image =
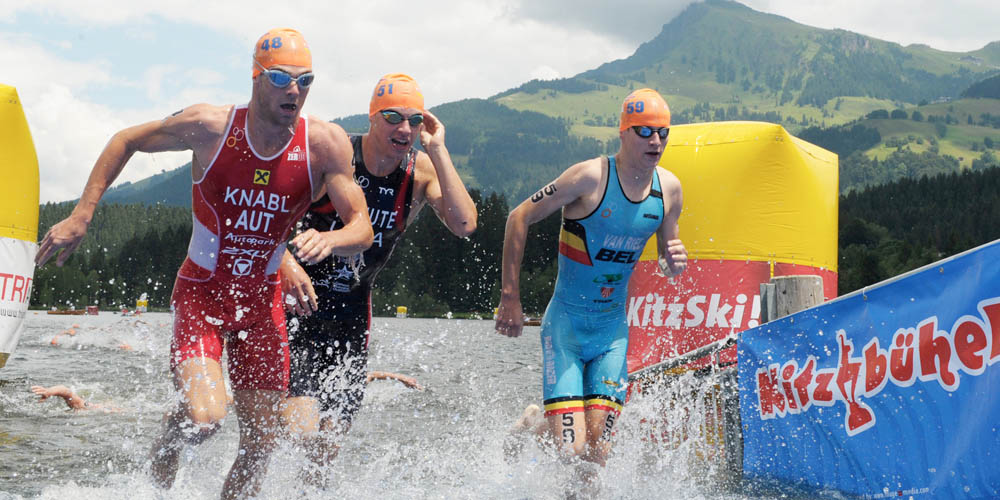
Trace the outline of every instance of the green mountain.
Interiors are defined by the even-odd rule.
[[[131,204],[136,203],[161,204],[175,206],[191,206],[191,162],[180,167],[169,171],[164,171],[134,183],[124,183],[108,190],[102,198],[101,203]]]
[[[570,78],[547,81],[534,80],[486,99],[468,99],[431,108],[446,123],[448,145],[461,175],[471,187],[505,194],[510,201],[523,199],[572,163],[617,149],[617,122],[621,100],[634,88],[652,87],[661,91],[671,105],[675,123],[729,120],[756,120],[780,123],[794,133],[843,125],[854,126],[875,110],[919,112],[924,116],[944,116],[939,107],[964,107],[967,100],[951,101],[973,85],[1000,72],[1000,41],[968,53],[943,52],[924,45],[905,46],[846,31],[813,28],[727,0],[708,0],[693,4],[663,27],[661,33],[624,59],[610,62]],[[953,113],[942,135],[938,124],[924,120],[873,120],[863,126],[880,130],[881,140],[864,148],[867,161],[884,160],[904,137],[918,154],[932,148],[915,140],[936,135],[937,152],[960,158],[957,165],[968,167],[978,156],[971,145],[993,134],[990,126],[977,125],[980,115],[971,111]],[[190,203],[185,172],[164,173],[109,193],[112,201],[140,200],[174,204]],[[350,131],[363,132],[367,127],[367,116],[355,115],[334,120]]]
[[[923,45],[904,46],[841,30],[823,30],[799,24],[779,16],[757,12],[741,4],[725,0],[711,0],[693,4],[669,23],[655,39],[641,45],[631,57],[611,62],[568,79],[548,82],[534,81],[497,96],[499,102],[517,109],[531,109],[572,120],[574,133],[605,137],[614,130],[601,124],[616,123],[621,100],[633,89],[646,86],[660,90],[670,103],[678,123],[724,119],[745,119],[769,112],[782,115],[778,121],[792,129],[812,125],[845,123],[874,109],[895,107],[896,102],[915,104],[955,97],[975,81],[996,73],[1000,67],[1000,44],[994,43],[972,53],[943,52]]]
[[[998,75],[976,83],[962,93],[962,97],[973,98],[985,98],[1000,99],[1000,75]]]

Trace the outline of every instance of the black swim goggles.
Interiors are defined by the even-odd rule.
[[[391,110],[382,110],[380,113],[387,122],[393,125],[399,124],[406,119],[411,126],[411,127],[415,127],[419,125],[423,122],[424,118],[423,114],[414,114],[407,118],[399,112]]]
[[[272,85],[278,88],[287,88],[294,80],[299,88],[307,88],[314,82],[314,75],[311,71],[295,77],[292,76],[288,73],[279,69],[268,69],[263,67],[260,63],[255,60],[255,64],[259,67]]]
[[[648,138],[652,136],[654,132],[658,134],[661,139],[667,139],[669,132],[669,127],[654,128],[646,126],[632,126],[632,128],[639,137],[644,138]]]

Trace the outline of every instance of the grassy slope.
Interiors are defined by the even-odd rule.
[[[553,90],[543,90],[535,93],[517,92],[496,99],[499,103],[517,110],[531,110],[571,120],[572,132],[604,140],[617,134],[614,127],[587,126],[582,122],[596,114],[616,123],[621,101],[633,88],[652,87],[661,90],[675,114],[707,101],[714,107],[736,106],[754,112],[776,111],[799,122],[805,117],[810,125],[831,126],[849,122],[875,109],[893,109],[899,105],[889,100],[860,97],[842,97],[839,107],[833,99],[821,108],[796,105],[794,100],[780,105],[781,90],[773,91],[762,85],[763,77],[752,78],[754,70],[764,72],[781,64],[784,83],[796,72],[808,72],[810,61],[821,52],[829,59],[831,48],[845,52],[867,50],[881,54],[902,53],[902,67],[919,69],[935,75],[953,74],[964,68],[977,73],[1000,64],[1000,43],[995,50],[987,48],[968,54],[939,51],[923,45],[902,46],[839,30],[823,30],[799,24],[779,16],[757,12],[734,2],[711,1],[695,5],[668,25],[658,38],[639,48],[631,58],[610,63],[575,77],[595,81],[602,72],[619,71],[618,76],[630,78],[624,85],[607,85],[607,90],[574,94]],[[729,60],[736,70],[735,82],[722,84],[716,81],[716,73],[705,66],[705,60]],[[751,88],[745,91],[740,82],[745,78],[751,81]],[[787,122],[786,126],[794,131],[800,124]],[[791,91],[794,98],[802,91]],[[670,30],[684,33],[674,36]],[[972,60],[971,54],[975,54],[979,62]]]
[[[971,167],[972,160],[980,157],[983,151],[972,151],[972,143],[982,146],[984,139],[988,137],[1000,145],[1000,129],[966,124],[970,114],[977,122],[980,114],[1000,115],[1000,100],[990,99],[962,99],[950,102],[903,108],[911,116],[915,109],[925,116],[925,122],[915,122],[911,120],[889,119],[872,119],[860,120],[860,124],[877,129],[882,137],[883,143],[865,152],[869,157],[883,159],[897,149],[893,147],[886,147],[885,142],[895,138],[905,138],[909,141],[906,147],[916,152],[926,151],[930,146],[930,138],[935,138],[939,143],[939,154],[957,157],[963,167]],[[945,137],[938,137],[934,124],[926,122],[927,117],[933,115],[942,117],[949,114],[958,120],[958,124],[947,125]],[[915,138],[921,138],[924,144],[918,144]]]

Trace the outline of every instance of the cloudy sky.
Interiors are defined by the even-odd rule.
[[[305,110],[326,119],[365,112],[373,84],[387,72],[408,72],[420,82],[429,106],[469,97],[487,97],[534,78],[567,77],[630,54],[689,4],[691,0],[633,0],[626,2],[591,0],[495,0],[488,2],[449,0],[408,1],[364,0],[305,2],[170,0],[131,2],[115,0],[5,0],[0,8],[0,82],[18,88],[40,160],[42,202],[78,198],[96,156],[114,132],[129,125],[160,118],[196,101],[219,104],[245,102],[249,98],[251,49],[258,36],[274,26],[291,26],[303,32],[313,50],[316,79]],[[748,6],[817,27],[844,29],[903,44],[924,43],[941,50],[970,51],[1000,37],[994,24],[982,19],[1000,19],[1000,3],[995,0],[744,0]],[[189,154],[136,155],[118,180],[138,180],[189,161]]]

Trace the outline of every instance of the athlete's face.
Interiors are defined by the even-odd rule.
[[[381,110],[370,117],[370,133],[377,142],[379,151],[401,161],[415,141],[419,136],[423,116],[420,110],[415,108],[393,107]]]
[[[261,114],[282,125],[290,126],[294,125],[298,118],[302,107],[308,93],[309,87],[300,86],[298,79],[301,76],[312,72],[311,68],[285,65],[275,65],[268,69],[284,72],[291,77],[291,81],[284,87],[279,87],[275,85],[266,73],[260,73],[254,80],[254,90]]]
[[[668,140],[660,137],[658,133],[652,133],[649,137],[643,138],[631,127],[620,132],[620,136],[622,147],[622,152],[630,161],[639,166],[650,168],[654,167],[658,164]]]

